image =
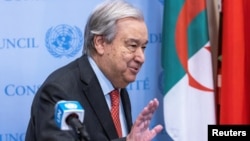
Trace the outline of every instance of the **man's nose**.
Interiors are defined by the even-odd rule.
[[[135,53],[135,60],[141,63],[144,63],[145,59],[144,49],[142,48],[138,48]]]

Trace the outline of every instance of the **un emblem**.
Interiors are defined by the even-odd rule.
[[[83,36],[81,30],[77,27],[76,26],[72,27],[68,25],[62,24],[55,27],[51,27],[47,32],[46,34],[46,38],[45,43],[46,41],[46,46],[50,54],[57,58],[61,58],[63,56],[70,57],[74,57],[80,50],[83,44]]]

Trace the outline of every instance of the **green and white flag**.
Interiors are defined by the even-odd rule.
[[[164,81],[163,85],[164,89],[164,119],[166,131],[174,141],[207,141],[207,130],[208,124],[216,124],[215,113],[215,106],[212,69],[212,63],[207,21],[206,5],[205,0],[165,0],[164,5],[163,39],[162,44],[162,67],[164,71]]]

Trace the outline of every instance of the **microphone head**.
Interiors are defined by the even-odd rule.
[[[55,106],[55,121],[58,127],[62,130],[69,130],[73,129],[67,124],[67,121],[66,121],[69,116],[73,115],[77,117],[83,123],[84,114],[84,110],[80,103],[77,101],[70,101],[60,100],[62,101],[58,101]]]

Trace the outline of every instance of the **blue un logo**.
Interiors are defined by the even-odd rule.
[[[45,43],[46,41],[46,46],[50,54],[57,58],[61,58],[63,56],[69,57],[73,57],[79,52],[83,45],[83,36],[81,30],[77,27],[76,26],[72,27],[68,25],[64,24],[62,24],[55,27],[52,27],[47,31],[46,36]]]

